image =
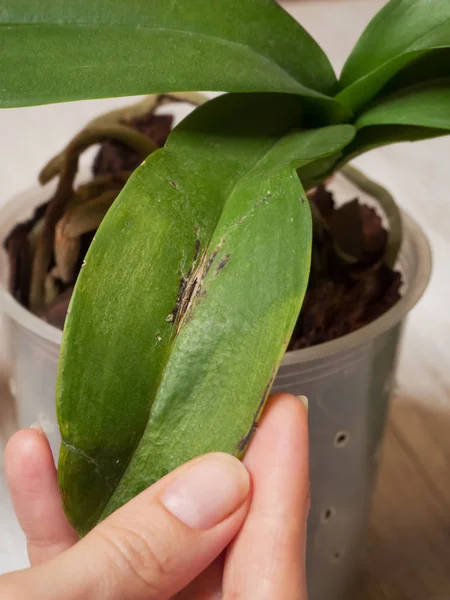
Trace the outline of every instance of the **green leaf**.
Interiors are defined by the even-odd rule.
[[[378,125],[406,125],[450,130],[450,77],[448,80],[424,87],[420,86],[404,90],[379,101],[360,116],[355,124],[359,129],[367,126]]]
[[[2,76],[0,106],[21,106],[79,99],[187,90],[288,92],[316,98],[331,106],[338,103],[321,95],[330,92],[336,82],[335,75],[325,54],[305,30],[272,0],[212,0],[183,0],[175,3],[158,0],[80,0],[74,3],[63,0],[3,0],[0,9],[0,69]]]
[[[380,147],[397,143],[418,141],[438,137],[444,135],[448,135],[448,131],[434,128],[396,125],[381,125],[377,126],[366,127],[358,131],[354,139],[345,149],[343,153],[343,157],[335,164],[334,169],[338,170],[345,164],[354,158],[369,151]]]
[[[286,95],[225,95],[197,109],[173,131],[164,149],[154,152],[129,180],[97,232],[76,285],[64,331],[57,388],[58,410],[62,439],[59,478],[66,511],[78,531],[85,533],[100,519],[173,468],[193,456],[215,449],[241,455],[261,410],[301,306],[308,279],[311,239],[310,212],[294,166],[327,154],[333,154],[352,139],[355,128],[346,125],[290,134],[299,124],[299,98]]]
[[[446,78],[450,78],[450,48],[439,48],[428,52],[397,73],[381,90],[380,95],[384,95],[402,90],[417,85],[423,85],[428,82],[435,80]]]
[[[356,132],[354,139],[339,152],[333,155],[317,160],[298,170],[298,174],[306,189],[310,189],[322,183],[334,173],[340,170],[349,162],[360,155],[377,148],[396,143],[418,141],[448,135],[448,130],[431,127],[425,127],[401,125],[378,125],[364,127]]]
[[[326,177],[334,171],[335,166],[343,155],[343,152],[339,152],[329,156],[312,162],[305,166],[298,169],[297,173],[306,191],[309,190],[317,186],[318,184],[323,182]]]
[[[450,47],[450,2],[446,0],[391,0],[374,18],[363,33],[349,57],[343,69],[339,83],[342,90],[336,97],[342,102],[357,111],[375,96],[384,85],[397,73],[411,63],[434,49]]]

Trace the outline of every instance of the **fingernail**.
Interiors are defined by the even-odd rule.
[[[309,410],[309,402],[307,397],[303,395],[296,396],[304,405],[307,411]]]
[[[37,421],[29,426],[29,428],[38,430],[41,433],[43,433],[43,430],[41,426]]]
[[[219,523],[241,506],[249,494],[250,484],[249,474],[241,462],[230,455],[223,453],[215,453],[203,457],[189,465],[181,473],[177,480],[168,487],[161,496],[161,501],[168,511],[190,528],[203,530],[207,530]]]

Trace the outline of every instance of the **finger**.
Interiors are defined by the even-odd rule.
[[[74,547],[54,560],[21,577],[17,596],[32,600],[44,597],[48,600],[64,599],[69,600],[163,600],[171,598],[204,570],[226,547],[242,525],[248,510],[251,479],[242,463],[229,455],[217,453],[204,456],[187,463],[139,495],[105,520]],[[51,591],[48,584],[51,579]]]
[[[178,594],[171,600],[222,600],[222,581],[225,551],[203,572],[183,590]]]
[[[173,600],[219,600],[222,596],[222,586],[223,572],[225,553],[219,558],[209,568],[197,578],[182,592]],[[273,397],[268,402],[264,415],[265,424],[263,428],[261,423],[251,443],[250,449],[253,444],[260,444],[254,441],[264,435],[268,426],[265,416],[269,413],[271,406],[275,403],[280,401],[280,395]],[[248,450],[246,458],[244,462],[251,460],[252,451]],[[265,458],[270,454],[270,447],[263,450]],[[297,406],[298,401],[296,398],[294,401]],[[248,561],[244,563],[246,569]],[[239,593],[239,597],[246,597],[240,595]],[[304,418],[302,413],[301,418]]]
[[[304,404],[294,396],[279,393],[271,399],[258,429],[244,460],[246,466],[252,477],[253,492],[250,510],[242,529],[228,551],[223,580],[224,597],[255,598],[262,600],[281,598],[285,600],[306,600],[305,565],[306,522],[309,502],[307,411]]]
[[[17,432],[10,438],[5,451],[5,470],[16,516],[26,536],[28,553],[31,565],[37,565],[55,556],[73,545],[78,538],[75,532],[68,522],[63,511],[57,483],[57,473],[48,441],[41,429],[29,428]]]

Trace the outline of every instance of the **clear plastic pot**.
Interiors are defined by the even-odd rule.
[[[379,319],[358,331],[334,341],[310,348],[289,353],[285,356],[274,384],[274,390],[307,395],[310,401],[311,475],[312,506],[309,521],[308,544],[308,583],[310,598],[314,600],[337,600],[343,594],[358,563],[359,542],[366,522],[375,480],[378,457],[389,400],[392,392],[401,331],[407,314],[423,293],[430,275],[431,261],[429,246],[421,230],[407,215],[403,215],[404,238],[398,262],[404,278],[403,298]],[[0,301],[8,337],[8,350],[12,368],[11,388],[17,402],[19,426],[27,426],[38,420],[48,436],[56,458],[59,447],[59,437],[55,409],[55,381],[61,337],[61,332],[24,309],[7,291],[7,260],[3,249],[0,258]],[[17,222],[29,216],[34,208],[49,197],[51,188],[35,188],[5,204],[0,210],[0,237],[2,241]],[[357,197],[370,202],[376,195],[372,184],[359,174],[337,175],[332,186],[340,202]]]
[[[401,300],[378,319],[362,329],[336,340],[306,349],[287,353],[278,372],[272,391],[288,391],[295,394],[305,394],[309,399],[311,507],[308,524],[307,566],[309,597],[313,600],[337,600],[344,596],[359,562],[359,554],[374,488],[386,416],[395,381],[395,372],[402,330],[408,313],[424,292],[431,273],[431,254],[427,240],[418,225],[403,213],[403,240],[397,264],[404,281]],[[354,182],[340,174],[335,178],[332,187],[341,202],[357,197],[370,203],[376,195],[377,186],[356,172],[350,171]],[[374,195],[368,198],[367,190]]]
[[[60,440],[56,417],[55,402],[55,383],[62,332],[32,314],[16,301],[7,291],[8,273],[8,262],[3,243],[8,234],[17,223],[30,217],[35,207],[47,201],[54,190],[54,183],[43,187],[35,187],[12,199],[0,207],[0,238],[1,242],[0,261],[0,304],[3,314],[3,324],[5,329],[7,345],[7,354],[11,367],[10,389],[16,400],[17,419],[19,427],[26,427],[36,422],[40,423],[49,438],[54,456],[58,456]]]

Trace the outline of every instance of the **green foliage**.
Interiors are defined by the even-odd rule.
[[[66,510],[78,530],[83,533],[118,506],[186,459],[212,449],[241,455],[257,420],[301,305],[308,278],[311,237],[310,215],[296,170],[306,188],[314,186],[361,152],[397,141],[422,139],[448,133],[450,122],[450,0],[390,0],[368,26],[349,57],[338,82],[327,58],[308,33],[271,0],[181,0],[173,4],[156,0],[40,0],[4,0],[0,5],[1,76],[0,107],[144,93],[202,90],[234,92],[197,108],[171,135],[164,149],[153,152],[127,183],[100,226],[77,283],[65,329],[58,380],[58,410],[63,441],[59,474]],[[398,212],[386,196],[384,205],[393,226],[387,261],[394,263],[402,229]],[[63,156],[47,167],[49,177],[61,167]]]
[[[281,98],[267,94],[255,100],[254,95],[226,95],[202,106],[173,131],[164,149],[153,153],[131,178],[100,226],[79,277],[65,328],[58,384],[58,405],[63,444],[60,478],[69,513],[76,527],[83,532],[101,516],[181,462],[205,450],[243,451],[240,442],[248,434],[284,351],[301,304],[308,278],[311,235],[309,208],[294,169],[300,159],[304,163],[345,146],[355,133],[348,124],[306,132],[288,133],[298,122],[298,98],[286,95]]]
[[[440,81],[434,84],[429,84],[424,87],[417,86],[403,90],[380,100],[361,115],[355,123],[358,128],[376,125],[405,125],[450,130],[450,78],[446,81]]]
[[[330,91],[337,81],[326,56],[305,30],[299,25],[272,0],[185,0],[175,3],[156,0],[80,0],[73,2],[62,0],[2,0],[0,7],[0,37],[1,41],[0,68],[2,75],[1,106],[18,106],[78,99],[160,92],[199,90],[249,92],[285,92],[317,97]]]
[[[336,97],[356,111],[373,98],[391,78],[415,61],[422,58],[435,49],[450,47],[450,3],[446,0],[390,0],[374,18],[363,33],[344,66],[339,82],[342,90]]]

